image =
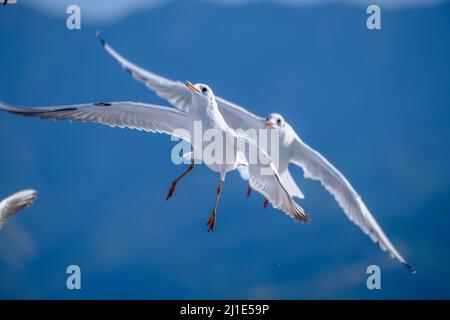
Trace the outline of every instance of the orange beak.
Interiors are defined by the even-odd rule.
[[[265,125],[271,128],[275,127],[274,126],[273,122],[269,119],[267,121],[266,119]]]
[[[187,81],[186,80],[185,84],[187,88],[196,93],[199,93],[199,91],[191,82]]]

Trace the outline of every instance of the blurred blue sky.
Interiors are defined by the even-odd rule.
[[[216,232],[208,235],[205,224],[213,205],[218,176],[201,165],[179,186],[172,201],[164,201],[170,182],[186,168],[170,163],[170,137],[92,125],[37,120],[0,113],[0,199],[22,188],[34,187],[40,191],[37,203],[17,216],[0,232],[0,298],[330,298],[450,298],[449,210],[450,206],[450,41],[450,3],[440,0],[429,6],[407,5],[382,11],[382,31],[369,31],[366,27],[365,1],[360,5],[327,2],[321,6],[278,5],[273,1],[226,7],[217,1],[168,1],[156,6],[137,6],[119,18],[97,19],[88,13],[80,31],[67,31],[65,9],[57,13],[19,0],[19,4],[0,8],[0,100],[16,105],[33,106],[121,100],[130,100],[166,104],[126,74],[103,50],[94,36],[98,28],[117,50],[136,63],[174,79],[208,83],[217,94],[232,100],[263,116],[275,110],[283,114],[307,143],[318,149],[347,176],[399,250],[419,270],[415,276],[387,256],[347,219],[332,197],[316,182],[303,179],[301,169],[292,169],[306,197],[302,204],[312,215],[312,225],[299,225],[273,208],[263,209],[261,195],[245,198],[246,186],[237,173],[227,176],[219,208]],[[77,263],[82,269],[82,291],[76,292],[66,290],[66,266]],[[382,291],[367,291],[365,269],[372,263],[382,267]]]

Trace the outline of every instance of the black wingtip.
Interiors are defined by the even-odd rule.
[[[294,216],[294,219],[299,222],[305,224],[311,224],[311,220],[310,216],[307,211],[303,209],[303,208],[299,206],[301,210]]]
[[[412,274],[416,274],[416,269],[414,267],[407,263],[403,263],[403,264],[407,269],[408,267],[408,269]]]
[[[104,102],[100,102],[98,103],[94,103],[95,106],[112,106],[112,104],[110,103]]]
[[[97,40],[98,38],[100,42],[103,47],[106,45],[106,41],[104,40],[100,31],[97,31],[96,34]]]
[[[304,208],[297,204],[300,208],[300,210],[301,222],[305,224],[311,224],[311,218],[309,214]]]

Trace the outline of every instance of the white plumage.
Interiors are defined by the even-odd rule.
[[[0,202],[0,230],[4,226],[7,221],[14,215],[21,210],[31,205],[36,198],[37,194],[36,190],[29,189],[27,190],[20,191],[12,195],[5,199]]]

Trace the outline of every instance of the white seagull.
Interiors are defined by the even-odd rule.
[[[383,231],[366,206],[359,195],[342,173],[318,152],[306,144],[280,114],[272,113],[265,118],[256,115],[236,104],[216,96],[218,109],[229,127],[235,130],[239,129],[246,130],[250,129],[269,128],[279,131],[280,140],[279,147],[279,161],[277,168],[283,185],[292,197],[304,198],[303,194],[290,173],[288,167],[291,162],[304,170],[304,177],[320,181],[324,188],[332,194],[349,219],[353,222],[383,250],[408,268],[411,272],[415,273],[415,269],[410,265],[396,249]],[[121,65],[123,69],[131,74],[134,78],[143,83],[160,97],[165,99],[178,109],[187,113],[191,104],[191,96],[185,86],[181,82],[168,79],[140,67],[126,59],[109,45],[98,31],[97,36],[105,50]],[[243,179],[248,179],[248,171],[246,167],[237,167]],[[246,194],[249,195],[251,190],[251,182]],[[270,157],[271,152],[266,150]]]
[[[36,190],[30,189],[26,190],[20,191],[12,195],[5,199],[0,202],[0,230],[4,226],[7,221],[8,220],[19,211],[31,205],[36,198],[37,194]]]
[[[190,103],[185,112],[170,108],[142,103],[128,102],[119,102],[73,105],[35,108],[19,108],[0,103],[0,110],[27,116],[35,116],[46,119],[67,120],[98,123],[115,127],[128,128],[169,134],[190,142],[195,151],[197,143],[194,134],[194,122],[198,121],[202,123],[202,138],[204,131],[211,129],[215,130],[223,137],[224,157],[220,164],[204,162],[210,169],[220,174],[220,181],[213,211],[207,223],[209,232],[214,230],[218,203],[226,173],[235,169],[239,166],[247,166],[249,173],[249,182],[252,188],[264,195],[274,207],[283,211],[297,221],[308,222],[309,217],[305,210],[293,200],[281,182],[275,166],[265,152],[250,140],[239,136],[228,126],[220,113],[212,91],[207,85],[186,82],[185,86],[190,96]],[[173,181],[168,193],[167,200],[171,197],[179,181],[189,172],[193,169],[196,155],[192,152],[182,156],[191,159],[191,165],[183,174]],[[252,163],[250,153],[259,155],[256,163]],[[227,150],[232,150],[231,158],[226,157]],[[270,170],[270,174],[265,174],[264,169]]]

